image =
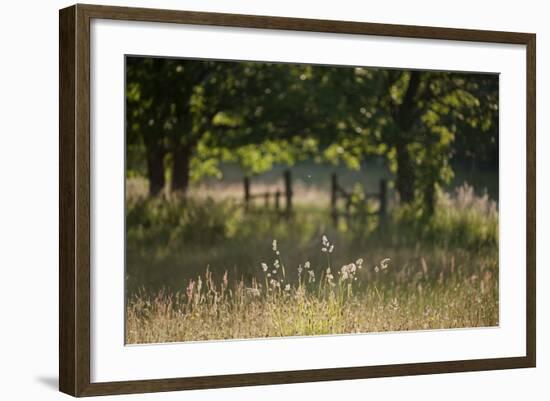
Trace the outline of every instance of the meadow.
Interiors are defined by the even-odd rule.
[[[498,207],[490,196],[465,184],[439,192],[434,214],[427,218],[418,217],[416,208],[392,204],[388,219],[382,223],[376,217],[364,218],[357,216],[332,223],[327,206],[330,198],[325,181],[302,173],[297,168],[293,216],[285,217],[265,210],[260,206],[246,213],[242,206],[242,185],[228,173],[222,183],[205,181],[192,186],[185,200],[176,196],[146,197],[143,180],[133,179],[127,182],[127,272],[126,342],[130,344],[352,333],[498,326]],[[268,188],[279,185],[277,171],[257,182],[256,188]],[[376,180],[357,183],[368,189]],[[357,177],[345,176],[343,182],[357,182]]]

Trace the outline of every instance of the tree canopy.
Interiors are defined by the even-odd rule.
[[[127,85],[127,173],[147,175],[151,196],[165,188],[165,177],[169,177],[172,190],[185,193],[191,181],[206,175],[219,175],[219,162],[237,161],[248,175],[269,170],[274,163],[293,164],[302,159],[311,157],[320,162],[344,163],[351,168],[358,168],[364,158],[375,155],[384,158],[395,177],[395,187],[403,203],[418,202],[429,213],[433,207],[435,189],[452,178],[452,162],[457,160],[497,165],[498,158],[498,76],[493,74],[288,64],[282,63],[244,62],[136,57],[128,57],[126,63]]]

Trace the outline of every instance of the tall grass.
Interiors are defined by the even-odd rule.
[[[127,343],[137,343],[339,333],[489,326],[498,325],[498,212],[496,204],[486,196],[477,196],[469,186],[463,186],[450,193],[439,193],[434,216],[425,219],[412,208],[395,208],[383,226],[375,219],[364,221],[358,218],[333,226],[327,209],[320,204],[298,204],[291,220],[267,213],[245,213],[239,203],[229,198],[218,199],[190,196],[187,200],[163,198],[153,199],[133,198],[127,209]]]
[[[477,197],[472,186],[465,184],[454,189],[453,193],[439,192],[437,198],[434,216],[424,217],[421,210],[413,206],[407,207],[401,207],[395,210],[392,221],[394,233],[398,233],[401,241],[409,241],[413,240],[442,245],[472,249],[480,249],[489,247],[498,247],[498,211],[496,202],[490,199],[487,194]]]
[[[406,286],[388,285],[377,277],[391,272],[390,260],[386,258],[371,267],[360,259],[335,269],[329,259],[335,247],[323,236],[322,249],[326,256],[326,265],[315,268],[308,260],[297,266],[297,279],[287,279],[287,271],[276,241],[273,242],[274,259],[272,264],[262,262],[259,269],[263,274],[263,279],[253,279],[247,283],[243,279],[231,281],[227,271],[217,281],[209,270],[188,282],[185,291],[175,293],[162,291],[154,295],[139,292],[130,298],[127,308],[127,343],[151,343],[200,340],[313,335],[467,327],[493,326],[498,324],[498,283],[489,269],[480,277],[475,275],[463,278],[458,275],[447,279],[442,275],[436,281],[428,279],[427,264],[423,262],[423,277],[418,277]],[[369,271],[373,280],[357,280],[362,270]]]

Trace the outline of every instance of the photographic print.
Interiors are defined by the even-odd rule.
[[[125,194],[126,228],[126,344],[135,344],[485,327],[499,325],[499,74],[264,62],[125,56],[126,149]]]

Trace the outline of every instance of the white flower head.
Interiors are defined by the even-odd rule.
[[[332,253],[334,249],[334,245],[330,245],[329,249],[328,250],[329,253]]]
[[[308,282],[310,283],[315,282],[315,274],[313,270],[308,270],[309,277]]]
[[[267,264],[262,262],[261,265],[262,270],[265,272],[267,272],[268,268],[268,265]]]
[[[306,261],[304,265],[305,270],[306,269],[309,269],[311,265],[310,262],[311,261]]]
[[[322,243],[324,246],[328,246],[329,242],[327,237],[328,236],[324,235],[322,237]]]
[[[290,284],[286,284],[284,289],[286,290],[284,291],[290,291]]]
[[[350,279],[350,280],[354,279],[357,268],[356,264],[354,263],[350,263],[352,264],[345,265],[340,269],[341,279],[344,280]]]
[[[388,267],[388,263],[390,262],[390,258],[387,258],[383,259],[380,263],[382,271],[383,270],[387,269]]]
[[[322,250],[322,252],[327,252],[327,249],[328,248],[324,247],[320,250]]]

